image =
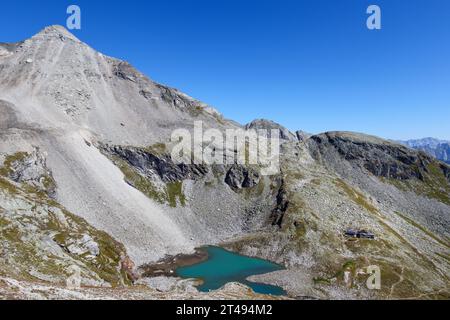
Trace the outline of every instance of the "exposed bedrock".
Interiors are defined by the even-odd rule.
[[[157,155],[141,148],[117,146],[110,146],[102,145],[102,149],[111,155],[119,157],[127,162],[132,166],[140,170],[145,173],[151,174],[155,173],[160,177],[162,181],[167,182],[183,181],[188,179],[193,180],[197,180],[203,177],[208,173],[209,169],[208,166],[192,164],[177,164],[172,161],[170,155],[164,154],[159,154]]]
[[[423,181],[425,176],[429,171],[429,166],[434,160],[432,157],[424,153],[410,149],[398,144],[393,143],[373,137],[360,134],[337,132],[331,132],[313,136],[309,141],[309,147],[314,158],[333,164],[338,162],[342,159],[346,160],[354,165],[365,169],[377,177],[391,178],[401,180],[416,178]],[[448,178],[449,167],[444,164],[440,164],[440,168]]]

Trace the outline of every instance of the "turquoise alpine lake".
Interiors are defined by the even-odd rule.
[[[199,291],[206,292],[218,289],[222,287],[227,283],[232,282],[238,282],[248,286],[255,292],[263,294],[280,295],[285,295],[286,293],[281,287],[260,283],[252,282],[245,279],[250,276],[263,274],[285,269],[282,266],[263,259],[253,258],[234,253],[218,247],[209,246],[204,248],[208,255],[207,260],[193,265],[180,267],[176,269],[176,274],[183,278],[193,278],[200,279],[204,282],[197,287]]]

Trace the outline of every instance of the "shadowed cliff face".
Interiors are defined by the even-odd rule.
[[[115,144],[127,144],[137,146],[151,145],[169,137],[174,129],[191,127],[194,118],[203,121],[205,128],[212,127],[219,128],[236,127],[236,124],[226,120],[215,109],[172,88],[154,82],[126,62],[103,55],[79,40],[62,27],[52,26],[43,30],[31,38],[14,45],[1,46],[3,54],[0,53],[0,88],[3,100],[16,106],[17,117],[28,123],[35,123],[42,128],[51,128],[67,126],[75,126],[87,128]]]
[[[442,164],[440,164],[440,166],[442,170],[445,175],[447,180],[450,182],[450,166]]]

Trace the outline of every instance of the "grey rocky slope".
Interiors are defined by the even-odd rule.
[[[440,140],[432,138],[426,138],[422,139],[418,139],[403,141],[399,142],[405,145],[414,149],[423,151],[444,162],[450,164],[450,141]]]
[[[202,120],[205,128],[241,128],[237,123],[225,119],[214,109],[174,89],[155,83],[126,63],[98,53],[61,27],[53,26],[18,44],[0,45],[0,196],[1,229],[9,231],[14,220],[15,233],[19,227],[20,237],[3,233],[0,240],[16,246],[3,252],[2,259],[20,251],[23,245],[40,248],[32,253],[37,261],[54,261],[50,253],[57,252],[59,271],[73,259],[82,267],[84,284],[114,285],[127,283],[141,271],[139,266],[157,261],[165,256],[191,252],[195,247],[208,244],[219,244],[243,253],[273,260],[286,265],[286,270],[259,277],[266,281],[283,286],[291,296],[310,296],[322,298],[431,298],[448,297],[450,193],[450,167],[420,152],[377,138],[360,134],[335,132],[312,136],[300,131],[295,134],[269,120],[257,120],[246,126],[255,129],[281,129],[281,173],[271,176],[261,176],[258,166],[224,165],[186,165],[174,163],[170,157],[170,135],[175,128],[193,128],[194,121]],[[48,213],[60,210],[81,225],[74,236],[58,223],[51,228],[36,221],[34,204],[40,196],[44,204],[36,209]],[[52,268],[41,268],[34,272],[19,273],[24,267],[19,257],[13,261],[19,271],[14,273],[2,268],[2,276],[28,281],[62,282],[62,276]],[[382,291],[369,291],[363,285],[367,276],[357,271],[372,264],[380,265],[383,275]],[[376,234],[375,240],[349,240],[342,235],[347,228],[368,229]],[[117,257],[101,269],[109,270],[108,276],[96,274],[88,264],[104,254]],[[104,235],[115,250],[102,248],[99,244]],[[60,243],[54,232],[63,234],[64,243]]]

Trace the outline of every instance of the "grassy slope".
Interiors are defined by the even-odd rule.
[[[126,254],[124,247],[104,232],[95,229],[84,220],[69,212],[46,194],[45,191],[39,190],[26,184],[18,184],[10,181],[7,177],[11,170],[11,165],[16,161],[20,161],[26,158],[26,154],[20,153],[8,157],[0,169],[0,199],[4,200],[0,204],[0,241],[2,245],[2,255],[6,259],[0,259],[0,271],[2,275],[28,280],[38,280],[35,275],[43,275],[59,282],[63,281],[71,273],[67,269],[72,265],[77,265],[82,271],[82,277],[100,282],[104,281],[113,286],[129,284],[130,280],[125,271],[121,270],[121,260]],[[91,237],[99,246],[100,254],[94,257],[86,253],[78,255],[69,252],[67,248],[76,241],[87,235]],[[48,246],[41,244],[46,241],[52,241]],[[54,183],[52,179],[48,179],[49,184]],[[63,250],[54,250],[59,247]],[[9,207],[8,211],[4,207]]]

